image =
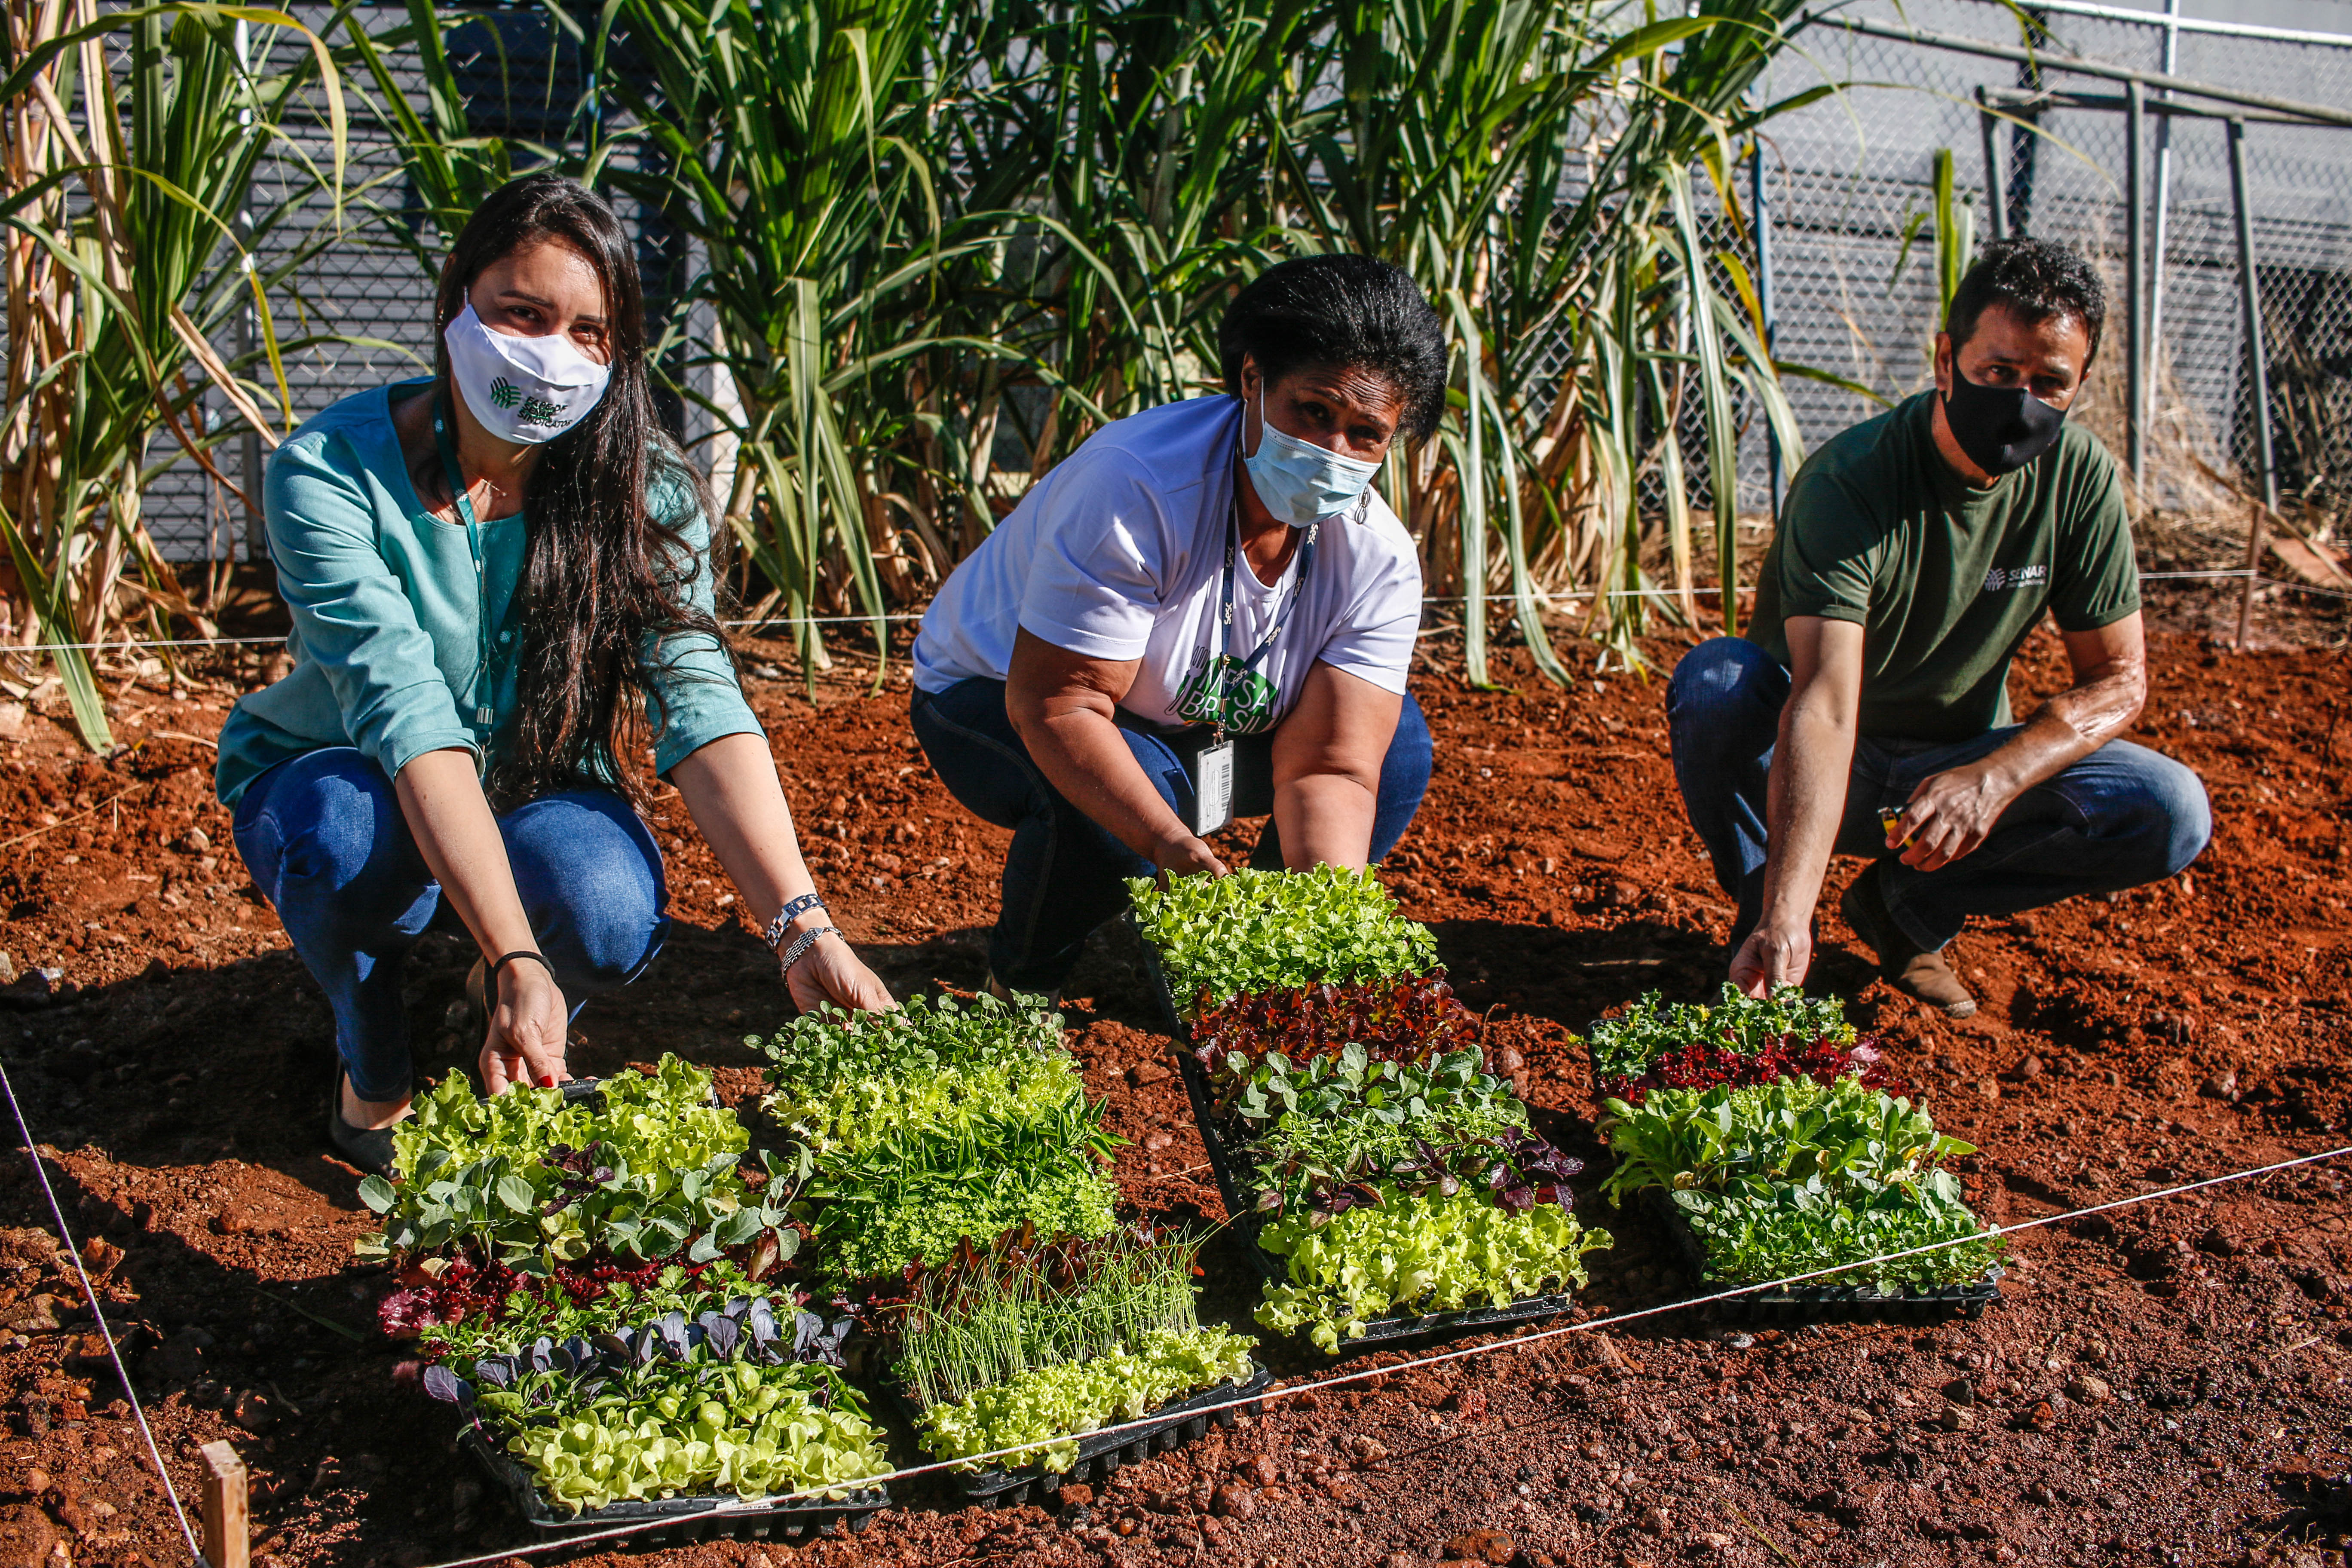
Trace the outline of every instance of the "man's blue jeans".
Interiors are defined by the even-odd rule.
[[[1089,934],[1127,908],[1126,879],[1154,874],[1154,868],[1065,799],[1036,767],[1005,711],[1005,683],[973,678],[935,695],[918,690],[912,703],[912,725],[942,784],[976,816],[1014,833],[1003,876],[1001,912],[988,948],[992,973],[1002,984],[1020,992],[1044,993],[1060,988],[1076,965]],[[1402,837],[1425,792],[1432,769],[1432,740],[1423,713],[1408,692],[1379,783],[1370,858],[1378,862]],[[1234,813],[1236,817],[1269,816],[1250,864],[1267,868],[1283,865],[1273,812],[1272,732],[1236,738]],[[1121,722],[1129,750],[1163,799],[1188,820],[1194,804],[1191,763],[1207,735],[1167,737]]]
[[[1839,853],[1883,859],[1880,885],[1888,911],[1905,934],[1923,951],[1938,950],[1958,933],[1967,916],[2001,916],[2080,895],[2140,886],[2172,876],[2192,861],[2211,837],[2210,804],[2197,774],[2175,761],[2127,742],[2113,741],[2012,802],[1982,846],[1934,873],[1917,870],[1887,855],[1878,811],[1904,805],[1927,776],[1981,759],[2018,731],[2010,726],[1957,743],[1857,740],[1836,847]],[[1718,884],[1738,902],[1732,942],[1741,942],[1759,919],[1767,848],[1767,788],[1780,713],[1790,689],[1790,673],[1759,647],[1743,638],[1718,637],[1685,653],[1673,673],[1667,694],[1673,763],[1690,821],[1711,858]]]
[[[254,781],[238,805],[233,830],[236,847],[259,888],[278,910],[293,945],[325,993],[336,1022],[336,1047],[358,1098],[380,1102],[403,1099],[412,1091],[412,1070],[401,981],[405,955],[429,924],[454,924],[383,770],[354,747],[317,750],[278,764]],[[536,799],[498,818],[516,886],[535,936],[567,1000],[573,1002],[635,979],[658,952],[668,927],[661,858],[650,834],[624,798],[610,790],[583,789]]]

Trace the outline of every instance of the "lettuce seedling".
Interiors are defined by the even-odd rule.
[[[1435,966],[1435,941],[1425,927],[1399,916],[1388,890],[1370,873],[1324,866],[1304,872],[1239,870],[1221,878],[1183,877],[1161,888],[1147,878],[1129,880],[1139,931],[1157,950],[1172,997],[1192,1016],[1240,993],[1425,973]]]

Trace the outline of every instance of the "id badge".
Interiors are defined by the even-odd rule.
[[[1195,801],[1191,829],[1196,837],[1204,837],[1229,825],[1233,818],[1234,744],[1230,739],[1213,743],[1198,753],[1195,765]]]

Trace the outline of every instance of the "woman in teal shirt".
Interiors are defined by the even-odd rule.
[[[241,854],[331,1004],[341,1065],[329,1134],[347,1158],[370,1172],[391,1167],[391,1127],[407,1114],[412,1080],[400,978],[406,952],[436,917],[461,921],[482,951],[471,988],[488,1019],[479,1062],[484,1089],[561,1082],[572,1000],[632,980],[657,952],[667,925],[660,856],[639,815],[646,798],[638,759],[675,785],[778,958],[796,1004],[888,1007],[889,994],[831,926],[804,865],[766,739],[741,693],[714,613],[709,495],[653,414],[639,283],[628,237],[604,201],[569,179],[536,174],[493,194],[457,238],[439,288],[439,374],[345,398],[300,427],[271,458],[264,495],[272,557],[292,619],[290,675],[240,701],[222,731],[217,783]]]

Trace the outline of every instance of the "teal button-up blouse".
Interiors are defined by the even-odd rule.
[[[294,626],[288,644],[295,667],[284,679],[239,700],[221,731],[215,788],[232,808],[254,779],[277,763],[324,746],[356,746],[394,778],[410,760],[431,750],[467,749],[486,771],[513,731],[520,626],[513,600],[523,565],[527,531],[523,513],[480,522],[480,576],[464,526],[432,518],[414,489],[391,416],[392,403],[427,385],[422,379],[373,389],[340,401],[301,426],[269,458],[263,498],[273,563]],[[761,733],[722,648],[708,634],[679,634],[649,649],[656,773],[663,773],[698,747],[731,733]],[[688,596],[708,613],[714,604],[708,521],[682,485],[656,481],[648,503],[680,531],[695,552]],[[485,619],[491,628],[488,725],[474,723]]]

